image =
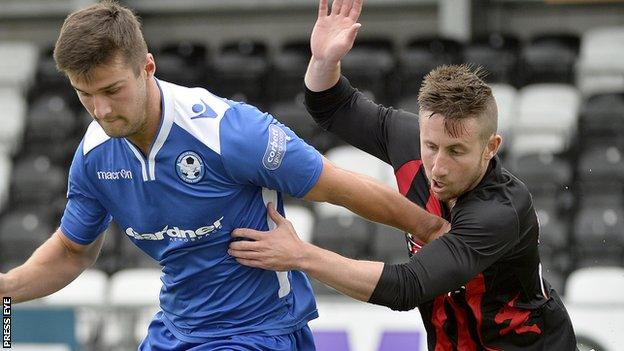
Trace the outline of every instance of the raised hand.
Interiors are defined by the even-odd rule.
[[[314,59],[325,62],[330,65],[339,62],[349,51],[353,46],[357,32],[361,25],[357,21],[361,13],[363,0],[334,0],[332,6],[331,13],[328,14],[328,0],[320,0],[319,7],[318,17],[311,36],[311,49]]]
[[[275,229],[266,232],[249,229],[237,229],[232,232],[232,237],[252,239],[253,241],[242,240],[231,242],[228,252],[231,255],[240,263],[247,266],[277,271],[285,271],[298,269],[301,262],[301,257],[305,243],[299,239],[295,230],[290,222],[276,211],[272,204],[268,204],[268,212],[270,216],[277,225]]]

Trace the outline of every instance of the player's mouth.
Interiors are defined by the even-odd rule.
[[[446,185],[447,184],[432,179],[431,182],[431,187],[434,192],[441,192],[444,188]]]

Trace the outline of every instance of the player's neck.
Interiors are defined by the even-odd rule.
[[[160,122],[162,113],[161,108],[161,94],[155,79],[150,79],[147,84],[147,100],[146,104],[147,108],[147,116],[146,123],[142,131],[126,138],[133,143],[142,152],[144,156],[148,156],[152,144],[157,135],[161,121]]]

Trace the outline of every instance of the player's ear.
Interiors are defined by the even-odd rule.
[[[151,53],[147,53],[144,65],[142,69],[144,70],[146,74],[146,78],[151,78],[154,76],[156,69],[155,61],[153,56]]]
[[[497,153],[502,143],[502,138],[500,135],[496,134],[492,134],[488,139],[485,151],[484,157],[488,160],[492,159]]]

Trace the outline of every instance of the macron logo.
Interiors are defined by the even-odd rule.
[[[122,169],[118,171],[97,171],[97,176],[99,180],[129,180],[133,179],[132,172],[128,170]]]
[[[209,106],[202,100],[201,99],[201,104],[196,104],[192,106],[192,111],[195,113],[199,113],[196,115],[191,117],[191,119],[206,118],[215,118],[217,117],[217,113]]]

